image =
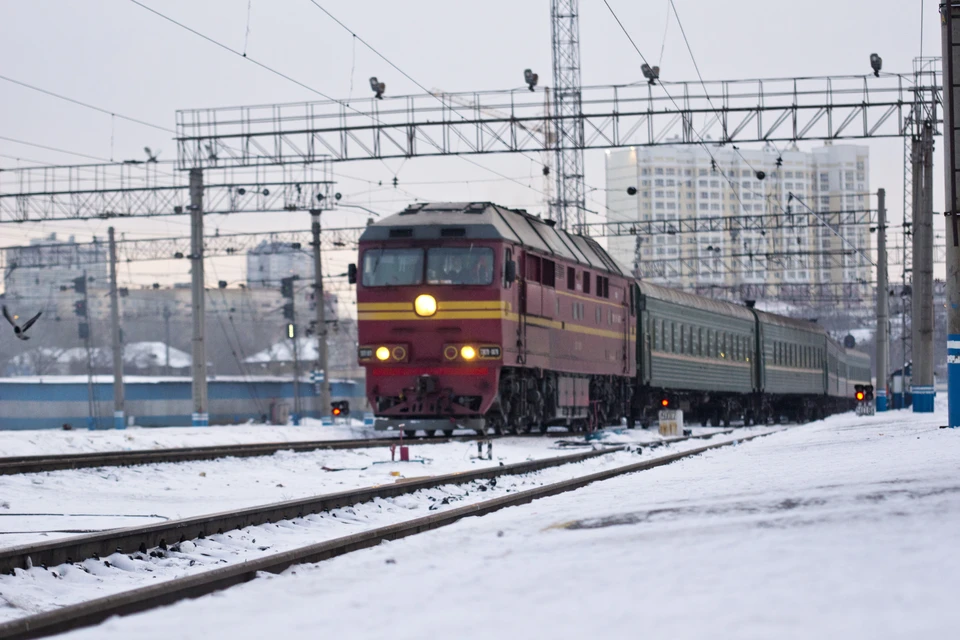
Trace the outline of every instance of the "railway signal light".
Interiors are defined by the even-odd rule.
[[[296,331],[295,330],[295,325],[292,323],[288,323],[287,326],[286,333],[288,338],[291,339],[295,338]]]
[[[331,412],[333,416],[338,417],[345,417],[349,415],[350,411],[349,402],[347,401],[336,401],[331,403]]]
[[[73,280],[73,284],[75,293],[80,294],[86,294],[86,277],[79,277],[74,279]]]
[[[660,403],[662,408],[668,408],[670,403],[668,398],[663,398]]]
[[[87,311],[86,302],[83,300],[79,300],[74,302],[74,311],[77,316],[82,317],[87,317]]]
[[[866,397],[865,385],[855,385],[855,397],[858,402],[863,402]]]
[[[282,297],[292,299],[294,296],[294,277],[289,277],[281,279],[281,293]]]
[[[284,319],[290,320],[294,320],[294,305],[291,301],[291,303],[287,303],[283,305],[283,315]]]

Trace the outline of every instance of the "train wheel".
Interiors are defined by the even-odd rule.
[[[412,439],[415,437],[416,433],[415,431],[408,430],[404,430],[404,438]]]
[[[452,430],[445,430],[444,429],[443,434],[446,437],[450,437],[453,435],[454,431]]]

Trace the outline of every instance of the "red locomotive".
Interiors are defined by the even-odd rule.
[[[360,236],[360,266],[350,268],[357,284],[360,363],[366,367],[366,393],[377,417],[377,429],[448,433],[457,428],[516,433],[560,424],[576,429],[618,422],[629,411],[636,364],[636,309],[631,281],[593,240],[557,229],[551,221],[489,203],[417,204],[372,225]]]

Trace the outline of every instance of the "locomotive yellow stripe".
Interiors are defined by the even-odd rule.
[[[395,302],[393,303],[358,303],[357,307],[358,312],[367,311],[412,311],[413,307],[413,302]]]
[[[497,300],[495,301],[438,301],[438,310],[453,310],[476,309],[484,310],[497,309],[504,309],[509,310],[511,307],[510,302]]]
[[[465,310],[463,311],[440,311],[429,317],[422,317],[417,315],[412,311],[398,312],[387,311],[383,312],[358,312],[358,321],[405,321],[409,320],[422,321],[447,320],[479,320],[502,319],[516,322],[520,322],[520,315],[506,310]],[[616,339],[623,339],[625,334],[621,331],[607,330],[531,316],[527,316],[526,322],[531,325],[583,334]],[[636,339],[636,335],[631,332],[627,339],[633,343]]]
[[[511,306],[510,302],[497,300],[495,301],[438,301],[438,310],[488,310],[505,309],[509,310]],[[357,306],[358,312],[413,311],[413,302],[391,302],[389,303],[359,303]]]
[[[501,319],[505,312],[498,310],[487,311],[473,310],[463,311],[439,311],[429,317],[423,317],[416,315],[413,311],[403,312],[358,312],[358,320],[375,321],[391,321],[404,320],[422,321],[445,320],[472,320]]]

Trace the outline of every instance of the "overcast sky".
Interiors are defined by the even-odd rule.
[[[159,18],[128,0],[0,0],[0,73],[131,117],[174,128],[176,109],[315,100],[316,95]],[[675,0],[679,15],[705,80],[869,73],[869,53],[881,54],[885,71],[907,73],[921,50],[921,13],[923,17],[923,55],[940,55],[938,2],[914,0],[804,0],[798,3],[767,0]],[[549,0],[409,0],[403,1],[317,0],[323,6],[423,86],[453,91],[513,88],[522,85],[522,69],[532,67],[548,85],[551,74]],[[387,94],[419,93],[419,89],[358,42],[308,0],[142,0],[147,5],[336,99],[369,95],[368,78],[374,75],[387,83]],[[478,163],[528,184],[529,188],[501,179],[456,157],[337,164],[338,187],[348,201],[391,213],[415,199],[489,200],[539,211],[542,205],[539,165],[521,156],[476,157]],[[0,80],[0,135],[113,160],[143,157],[143,146],[162,149],[161,160],[176,157],[170,134],[101,114]],[[601,0],[580,0],[582,78],[584,85],[626,83],[641,79],[640,60]],[[647,59],[660,60],[663,80],[696,80],[696,73],[675,19],[668,20],[669,0],[609,0]],[[891,218],[899,223],[902,213],[902,140],[871,141],[871,188],[886,187]],[[297,212],[286,215],[208,216],[207,227],[225,232],[309,228],[309,215]],[[109,223],[99,221],[0,226],[3,246],[50,233],[104,236]],[[0,167],[26,166],[29,160],[62,164],[91,162],[83,158],[0,140]],[[186,218],[114,222],[127,237],[189,234]],[[130,284],[166,281],[185,270],[183,262],[135,266],[125,277]],[[603,151],[587,151],[587,184],[603,186]],[[364,224],[366,213],[330,213],[327,226]],[[937,139],[935,210],[942,210],[942,143]],[[220,264],[220,278],[240,281],[243,266],[236,260]],[[351,255],[331,256],[327,269],[341,271]],[[400,189],[388,185],[396,174]]]

